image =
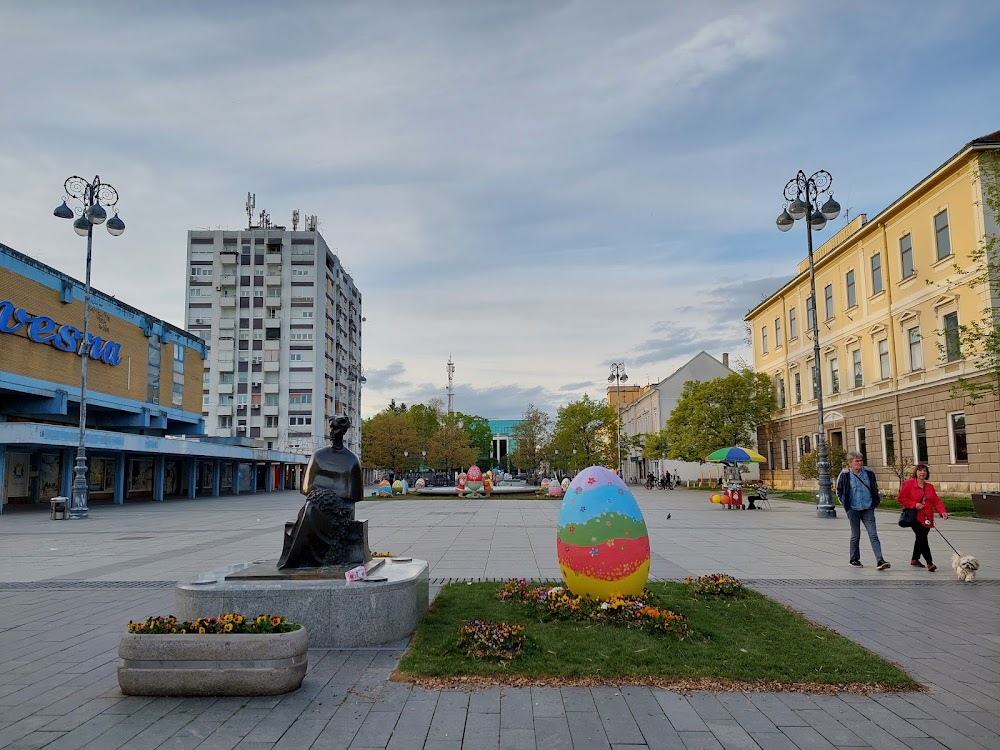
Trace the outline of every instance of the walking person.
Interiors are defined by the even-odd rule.
[[[883,557],[876,526],[875,511],[880,502],[876,477],[873,471],[864,466],[864,459],[858,451],[851,451],[847,454],[848,468],[843,469],[837,479],[836,488],[838,500],[846,510],[851,528],[849,564],[854,567],[861,567],[859,543],[860,539],[860,525],[864,524],[875,556],[878,570],[885,570],[892,567]]]
[[[912,477],[901,484],[898,496],[899,504],[905,508],[914,508],[917,512],[916,521],[912,527],[915,537],[911,565],[922,568],[926,566],[920,562],[920,556],[924,557],[928,571],[933,572],[938,568],[933,562],[928,540],[929,532],[934,526],[934,511],[944,520],[949,517],[947,512],[933,485],[927,481],[929,477],[929,469],[925,464],[919,463],[914,467]]]

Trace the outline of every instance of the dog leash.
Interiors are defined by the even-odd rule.
[[[935,530],[937,530],[939,534],[949,547],[954,551],[956,555],[960,555],[957,549],[952,545],[938,528],[937,526],[934,526]]]

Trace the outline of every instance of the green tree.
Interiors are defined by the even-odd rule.
[[[478,449],[473,447],[471,437],[464,427],[464,421],[457,413],[442,415],[441,425],[430,441],[427,459],[428,464],[435,469],[453,471],[467,468],[477,461]]]
[[[473,460],[484,472],[492,466],[493,438],[488,419],[479,416],[456,413],[457,418],[468,437],[469,445],[477,452]]]
[[[545,447],[547,452],[559,447],[560,455],[572,455],[573,449],[577,451],[575,461],[582,463],[584,467],[598,464],[613,467],[617,460],[617,438],[615,413],[606,400],[596,401],[591,399],[585,394],[583,399],[567,404],[559,409],[549,444]]]
[[[958,352],[982,372],[988,373],[988,377],[959,377],[952,389],[952,397],[966,396],[972,404],[987,396],[1000,397],[1000,307],[994,303],[1000,294],[1000,235],[995,231],[986,235],[980,246],[972,253],[969,267],[955,266],[956,276],[962,284],[974,290],[983,289],[986,304],[979,319],[960,323],[958,332],[938,331],[938,347],[943,360]],[[996,227],[1000,221],[1000,155],[992,153],[980,155],[978,177],[983,198],[983,210],[988,226]]]
[[[418,456],[421,449],[419,436],[404,414],[395,409],[387,409],[364,421],[362,431],[364,438],[361,457],[365,466],[377,469],[399,471],[406,469],[414,457]],[[410,454],[410,460],[404,455],[407,450]]]
[[[647,435],[642,455],[644,459],[657,460],[661,460],[668,457],[668,450],[667,429],[662,429],[658,433]]]
[[[540,450],[549,442],[552,420],[548,414],[529,403],[519,423],[512,428],[512,437],[515,445],[510,457],[511,465],[530,473],[537,471],[540,465]]]
[[[834,482],[840,473],[847,465],[847,456],[845,448],[835,445],[828,445],[829,473]],[[818,451],[813,451],[802,456],[799,462],[798,471],[801,477],[808,479],[818,479]]]
[[[684,384],[680,399],[669,417],[666,427],[667,458],[691,461],[700,460],[716,449],[734,445],[750,445],[755,437],[758,426],[767,422],[771,411],[775,408],[775,398],[772,383],[766,375],[745,369],[741,372],[709,381],[689,381]]]
[[[441,415],[435,405],[414,404],[410,406],[406,414],[406,419],[413,427],[421,442],[421,450],[425,450],[440,427],[440,419]]]

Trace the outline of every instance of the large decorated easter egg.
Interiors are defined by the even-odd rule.
[[[571,482],[561,504],[557,534],[557,555],[563,578],[568,588],[576,595],[594,599],[607,600],[617,595],[641,595],[647,581],[650,564],[650,545],[645,521],[632,492],[616,474],[604,467],[592,466],[577,474]]]

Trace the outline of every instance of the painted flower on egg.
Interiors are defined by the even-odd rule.
[[[574,595],[605,601],[619,595],[640,595],[647,582],[650,564],[650,549],[647,529],[642,513],[631,491],[617,475],[604,467],[592,466],[579,473],[573,480],[561,504],[557,534],[557,553],[563,580]]]

